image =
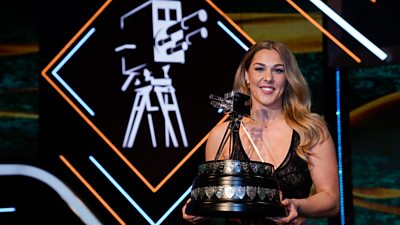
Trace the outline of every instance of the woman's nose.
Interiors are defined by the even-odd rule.
[[[264,76],[264,80],[266,81],[270,81],[274,78],[272,76],[272,72],[267,70],[266,72],[265,70]]]

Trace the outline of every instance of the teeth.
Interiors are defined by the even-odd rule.
[[[263,89],[262,87],[262,90],[267,91],[273,91],[273,88],[264,87]]]

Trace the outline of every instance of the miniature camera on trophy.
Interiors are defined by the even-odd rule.
[[[239,133],[242,123],[242,118],[246,116],[250,116],[250,97],[242,93],[232,91],[221,97],[210,94],[211,105],[229,115],[229,124],[220,144],[214,160],[204,162],[198,166],[198,173],[193,182],[191,193],[191,199],[186,208],[186,213],[191,215],[213,217],[281,217],[286,215],[286,211],[280,202],[280,191],[279,186],[274,176],[274,166],[269,163],[250,160],[242,146]],[[220,160],[219,158],[222,152],[227,149],[229,150],[229,159]],[[225,147],[228,142],[229,144],[228,148]]]
[[[219,109],[220,112],[224,111],[223,112],[228,114],[233,113],[237,114],[237,116],[241,118],[244,116],[249,116],[250,114],[250,96],[243,94],[243,93],[231,91],[231,92],[226,93],[223,98],[220,97],[212,94],[211,93],[209,97],[211,100],[211,105]]]

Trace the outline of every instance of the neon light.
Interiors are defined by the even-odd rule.
[[[244,44],[240,39],[227,28],[222,22],[218,21],[217,20],[217,24],[231,37],[246,51],[250,48]]]
[[[384,60],[389,56],[374,44],[370,41],[358,31],[354,28],[347,22],[337,14],[330,8],[321,1],[319,0],[310,0],[310,1],[341,27],[351,35],[358,41],[363,45],[370,51],[383,61]]]
[[[67,185],[65,185],[62,181],[52,174],[40,168],[32,166],[20,164],[0,164],[0,176],[24,176],[36,179],[46,184],[56,192],[67,204],[72,211],[86,224],[100,225],[102,224],[96,217],[88,208],[79,197],[74,194]]]
[[[158,225],[162,223],[176,207],[188,196],[191,191],[192,186],[190,186],[181,196],[164,214],[159,220],[160,221],[157,221],[156,225]]]
[[[191,185],[182,195],[166,212],[157,222],[154,222],[148,215],[132,198],[115,180],[104,168],[93,156],[89,156],[89,158],[93,163],[106,177],[121,193],[136,209],[147,221],[149,224],[154,225],[158,225],[162,223],[169,215],[186,197],[190,192],[191,190]]]
[[[11,212],[15,212],[16,210],[17,209],[13,207],[10,207],[6,208],[0,208],[0,213]]]
[[[207,3],[218,13],[229,23],[244,37],[249,41],[252,45],[255,44],[255,41],[245,32],[228,16],[211,1],[213,0],[206,0]]]
[[[69,91],[72,95],[88,112],[91,116],[94,116],[95,114],[91,108],[75,93],[72,89],[58,74],[58,72],[65,64],[75,53],[91,35],[95,32],[95,28],[93,28],[89,30],[89,31],[78,43],[67,55],[55,68],[52,72],[53,76]]]
[[[114,217],[121,225],[125,225],[126,224],[118,215],[108,204],[95,190],[83,177],[70,163],[63,155],[61,155],[59,156],[62,161],[74,174],[89,190],[100,202]]]
[[[325,29],[316,21],[308,14],[292,1],[291,0],[287,0],[288,3],[294,8],[303,16],[313,25],[318,29],[324,34],[333,42],[346,53],[358,63],[361,63],[361,59],[358,57],[345,46],[330,33]]]
[[[41,74],[47,81],[73,108],[84,120],[105,142],[114,152],[143,182],[153,193],[157,192],[175,173],[204,143],[208,139],[208,134],[204,136],[200,142],[175,166],[161,182],[154,187],[132,164],[120,151],[94,124],[86,115],[64,92],[48,75],[48,71],[52,68],[71,47],[83,34],[86,30],[87,31],[96,18],[111,4],[112,0],[107,0],[107,2],[101,6],[101,7],[68,43],[64,47],[42,71]],[[236,24],[211,1],[207,0],[205,1],[213,8],[222,16],[225,18],[228,23],[229,23],[252,44],[256,43]],[[225,115],[218,124],[224,122],[228,116]],[[149,4],[153,1],[149,1],[145,4]],[[123,24],[123,20],[121,20],[121,27]],[[133,14],[137,11],[129,13]],[[143,4],[142,7],[146,7]]]
[[[344,199],[343,178],[343,174],[342,153],[342,139],[341,132],[342,134],[341,123],[341,105],[340,74],[340,70],[338,67],[336,70],[336,111],[337,125],[337,129],[338,161],[339,185],[340,189],[340,214],[341,224],[344,225],[345,223]]]

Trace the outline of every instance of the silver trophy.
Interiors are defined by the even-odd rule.
[[[274,177],[274,166],[269,163],[255,161],[251,161],[244,150],[240,140],[239,132],[242,122],[242,118],[250,115],[250,96],[237,92],[231,91],[222,97],[210,95],[212,105],[227,114],[229,114],[230,122],[226,130],[214,160],[204,162],[198,166],[198,173],[193,182],[191,193],[191,200],[186,209],[187,214],[199,216],[218,217],[278,217],[287,215],[285,209],[280,202],[280,191],[278,183]],[[224,148],[227,143],[229,143],[229,159],[225,160],[218,160]]]

